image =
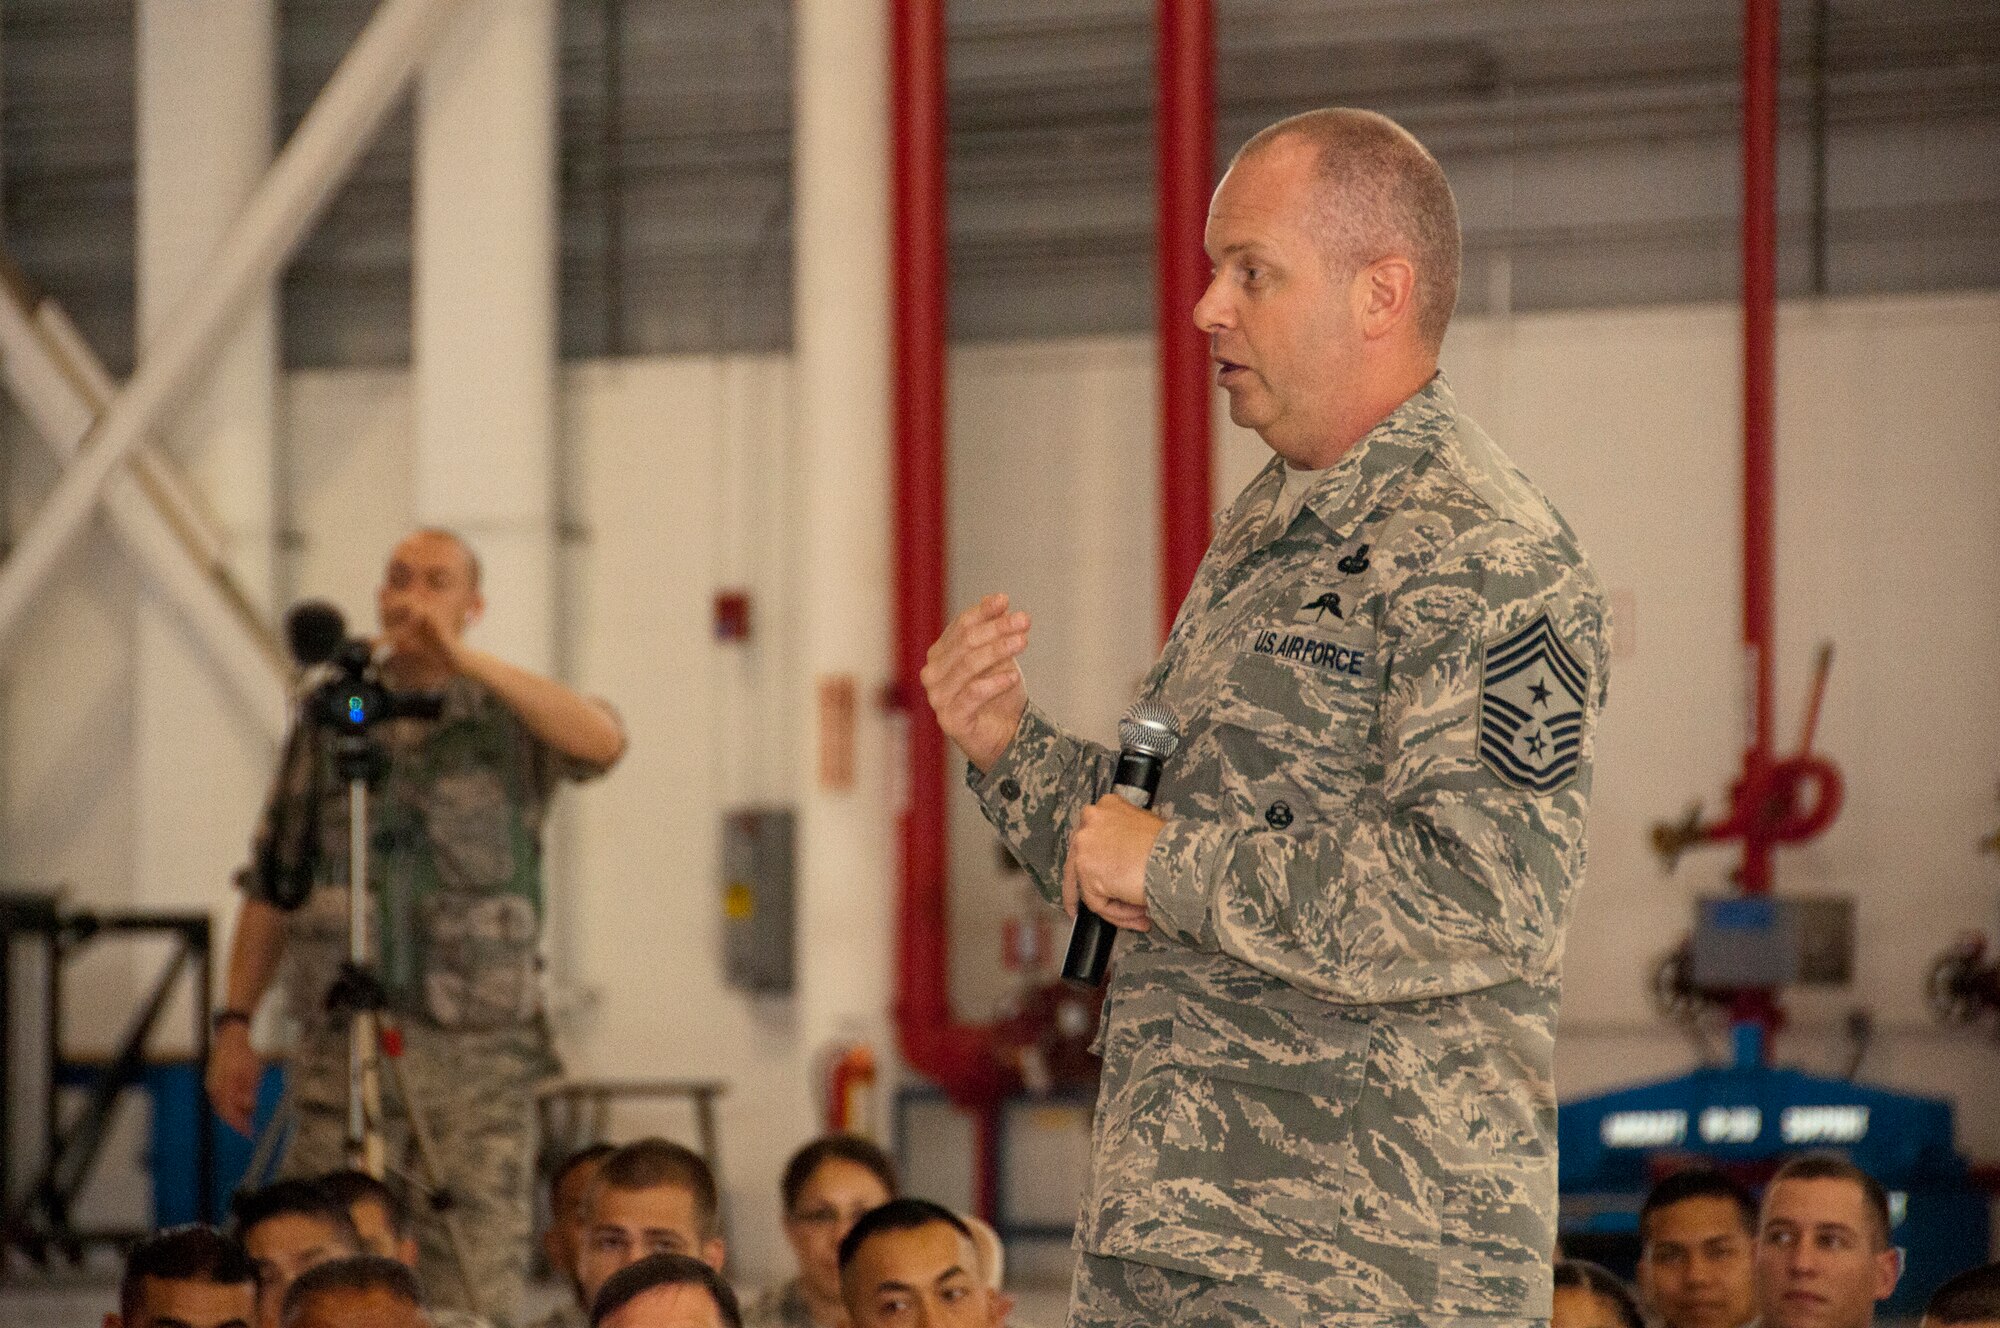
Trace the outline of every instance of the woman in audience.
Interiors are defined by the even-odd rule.
[[[785,1234],[794,1251],[799,1269],[796,1278],[765,1293],[745,1316],[746,1328],[848,1328],[849,1321],[842,1302],[837,1255],[840,1242],[861,1215],[897,1196],[898,1184],[892,1162],[878,1146],[855,1135],[829,1135],[811,1142],[796,1153],[786,1167],[781,1184]]]
[[[1646,1328],[1645,1320],[1634,1295],[1617,1276],[1599,1264],[1579,1259],[1563,1259],[1556,1264],[1554,1270],[1554,1295],[1551,1328]]]

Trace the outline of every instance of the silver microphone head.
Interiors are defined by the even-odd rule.
[[[1119,737],[1123,747],[1160,760],[1170,757],[1177,748],[1182,738],[1182,728],[1179,718],[1171,708],[1156,701],[1139,701],[1131,707],[1119,724]]]

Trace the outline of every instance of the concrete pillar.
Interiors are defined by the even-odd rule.
[[[275,24],[273,0],[141,0],[137,7],[136,203],[138,356],[142,362],[272,159],[274,130]],[[136,622],[134,700],[135,837],[133,902],[149,907],[222,907],[229,873],[242,862],[274,751],[166,601],[142,589]],[[274,446],[277,412],[278,326],[275,291],[269,287],[252,302],[202,388],[187,400],[164,439],[223,538],[226,558],[248,594],[268,611],[276,584]]]
[[[809,1050],[833,1039],[867,1036],[886,1060],[893,1050],[887,1023],[892,981],[889,936],[893,914],[899,725],[892,725],[878,704],[890,670],[890,253],[889,0],[799,0],[794,9],[794,455],[798,562],[795,576],[801,727],[798,748],[801,1019]],[[824,787],[821,748],[827,682],[854,683],[854,777],[848,789]]]
[[[552,672],[555,664],[556,202],[556,37],[554,0],[471,0],[421,77],[416,116],[413,367],[415,509],[420,522],[452,527],[474,544],[484,563],[489,610],[472,640],[526,668]]]

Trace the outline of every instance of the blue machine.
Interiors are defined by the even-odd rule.
[[[1890,1191],[1894,1241],[1907,1250],[1907,1268],[1886,1313],[1915,1317],[1932,1291],[1951,1275],[1987,1262],[1990,1238],[1990,1197],[1969,1183],[1967,1162],[1955,1149],[1953,1107],[1946,1101],[1761,1065],[1758,1029],[1738,1028],[1737,1062],[1562,1104],[1559,1116],[1561,1231],[1567,1246],[1630,1269],[1637,1254],[1638,1208],[1654,1180],[1693,1161],[1711,1164],[1758,1184],[1787,1157],[1812,1150],[1843,1153]]]

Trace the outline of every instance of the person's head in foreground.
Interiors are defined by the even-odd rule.
[[[838,1253],[844,1298],[851,1321],[858,1328],[921,1326],[925,1328],[992,1328],[1001,1321],[993,1293],[981,1277],[979,1258],[969,1227],[949,1208],[920,1199],[898,1198],[864,1215],[843,1240]]]
[[[119,1308],[104,1318],[104,1328],[251,1328],[256,1316],[257,1288],[255,1268],[240,1243],[208,1226],[190,1225],[163,1230],[135,1247],[127,1258],[119,1289]]]
[[[689,1148],[663,1139],[649,1138],[625,1145],[605,1157],[587,1194],[584,1244],[577,1260],[577,1279],[584,1305],[593,1305],[603,1285],[614,1273],[652,1254],[669,1253],[695,1257],[720,1272],[726,1256],[719,1225],[719,1193],[707,1161]]]
[[[815,1323],[836,1324],[845,1321],[838,1256],[841,1241],[862,1215],[895,1197],[899,1188],[893,1163],[878,1146],[858,1136],[837,1133],[816,1139],[796,1152],[786,1166],[781,1182],[785,1234],[797,1261],[799,1294]]]
[[[1927,1301],[1919,1328],[2000,1328],[2000,1263],[1993,1263],[1957,1275],[1940,1286]]]
[[[233,1204],[237,1235],[257,1268],[259,1286],[258,1321],[262,1328],[278,1328],[280,1307],[290,1285],[299,1275],[320,1264],[363,1253],[360,1238],[346,1205],[314,1180],[283,1180],[238,1197]]]
[[[1901,1253],[1891,1244],[1889,1207],[1882,1186],[1850,1162],[1834,1154],[1808,1154],[1784,1164],[1767,1187],[1760,1210],[1755,1267],[1759,1315],[1763,1328],[1865,1328],[1873,1322],[1876,1303],[1892,1294],[1901,1271]]]
[[[1333,107],[1292,117],[1258,132],[1239,151],[1212,198],[1203,241],[1215,274],[1192,314],[1208,338],[1219,384],[1229,395],[1231,417],[1298,468],[1330,467],[1354,443],[1430,380],[1457,297],[1462,249],[1456,205],[1441,168],[1417,140],[1388,118],[1363,110]]]
[[[611,1143],[596,1143],[573,1152],[559,1164],[550,1179],[548,1198],[550,1221],[542,1236],[542,1250],[551,1270],[569,1282],[581,1305],[587,1309],[576,1276],[577,1259],[585,1240],[586,1200],[604,1159],[617,1149]]]
[[[288,1289],[282,1302],[280,1328],[429,1328],[419,1285],[411,1268],[396,1259],[372,1255],[360,1255],[321,1264],[301,1274]]]
[[[329,1173],[319,1179],[319,1184],[346,1207],[360,1239],[363,1253],[394,1259],[414,1268],[418,1259],[418,1248],[409,1207],[385,1182],[361,1170],[347,1169]]]
[[[1632,1293],[1618,1277],[1600,1265],[1584,1260],[1566,1259],[1555,1264],[1551,1328],[1646,1328],[1644,1317]]]
[[[1641,1253],[1637,1270],[1639,1287],[1668,1328],[1740,1328],[1756,1316],[1753,1258],[1757,1226],[1757,1203],[1750,1191],[1720,1171],[1696,1167],[1665,1178],[1648,1194],[1640,1213]]]
[[[704,1261],[681,1254],[653,1254],[623,1268],[606,1280],[590,1304],[591,1328],[743,1328],[737,1295],[715,1268]]]

